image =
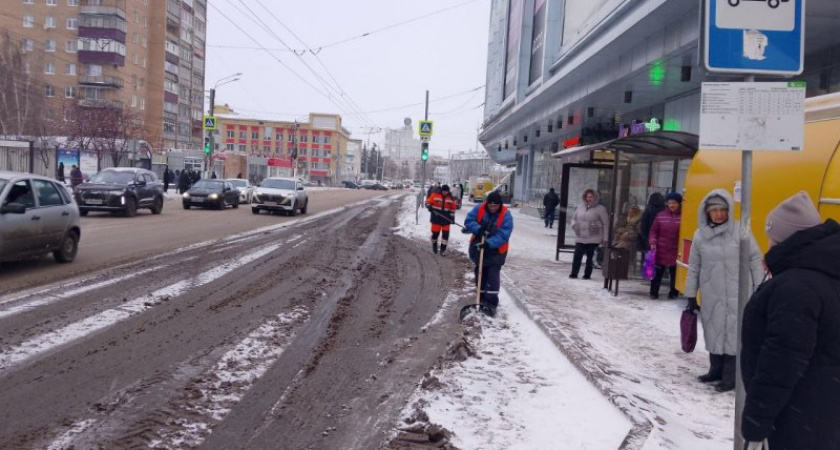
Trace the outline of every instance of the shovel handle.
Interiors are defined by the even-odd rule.
[[[476,296],[476,306],[480,308],[480,298],[482,281],[483,269],[483,261],[484,251],[485,237],[486,236],[482,235],[480,252],[479,257]]]
[[[439,213],[433,208],[432,207],[431,212],[434,214],[442,218],[447,221],[451,224],[455,225],[463,229],[465,228],[464,226],[457,223],[445,216]]]

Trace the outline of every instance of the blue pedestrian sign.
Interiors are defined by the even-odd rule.
[[[804,34],[805,0],[705,0],[705,23],[704,62],[707,69],[711,72],[780,75],[797,75],[802,73],[804,58]]]
[[[204,127],[203,125],[204,130],[216,130],[217,128],[216,116],[209,116],[205,115],[203,118]]]
[[[425,120],[420,120],[419,123],[419,135],[422,137],[431,137],[433,134],[433,121]]]

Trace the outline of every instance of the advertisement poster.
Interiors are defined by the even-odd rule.
[[[546,0],[535,0],[534,7],[533,29],[531,47],[530,71],[529,78],[529,86],[539,79],[542,75],[544,60],[544,38],[546,19]]]
[[[515,91],[516,81],[517,58],[519,53],[519,45],[521,37],[521,27],[524,4],[524,0],[510,0],[509,9],[507,37],[504,88],[503,98],[507,98]]]
[[[83,179],[86,181],[98,172],[98,167],[96,155],[93,153],[86,153],[80,153],[80,164],[79,166],[83,176]]]
[[[64,173],[65,179],[69,181],[70,171],[73,165],[79,166],[79,150],[58,149],[57,151],[56,164],[57,168],[59,163],[63,163],[64,167]]]

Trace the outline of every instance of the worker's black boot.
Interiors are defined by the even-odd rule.
[[[433,242],[432,245],[433,253],[437,254],[438,252],[438,244],[437,242]]]

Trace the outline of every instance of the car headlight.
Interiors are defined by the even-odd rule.
[[[209,199],[214,200],[218,199],[218,194],[214,193],[208,196]]]
[[[182,197],[185,199],[189,199],[190,197],[190,196],[189,192],[185,192]]]
[[[119,196],[123,195],[124,191],[120,190],[116,190],[108,192],[110,195]]]

